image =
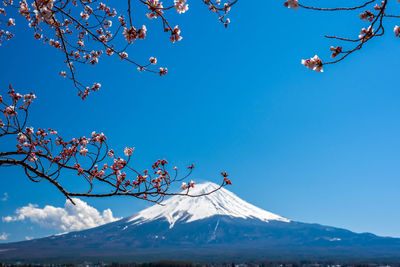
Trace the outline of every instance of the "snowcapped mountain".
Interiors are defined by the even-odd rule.
[[[358,234],[347,230],[316,224],[311,224],[292,221],[247,203],[231,192],[223,188],[215,193],[197,198],[174,196],[165,201],[163,206],[155,205],[129,217],[91,229],[17,243],[0,244],[0,261],[31,261],[38,262],[83,260],[128,261],[133,262],[162,260],[213,261],[279,260],[348,259],[356,260],[375,259],[391,259],[400,260],[400,239],[395,238],[379,237],[368,233]],[[191,194],[201,194],[215,189],[218,185],[211,183],[196,185]]]
[[[259,208],[241,199],[231,192],[222,187],[221,189],[209,195],[201,197],[195,198],[179,196],[175,196],[162,203],[166,206],[155,205],[140,212],[129,219],[128,222],[134,222],[134,224],[140,224],[159,219],[163,219],[167,220],[171,229],[177,221],[187,223],[219,215],[245,219],[258,219],[265,222],[274,221],[290,222],[290,220]],[[190,191],[192,195],[200,195],[209,192],[220,187],[214,183],[208,182],[197,185]]]

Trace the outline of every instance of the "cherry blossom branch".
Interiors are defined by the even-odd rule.
[[[359,6],[350,7],[346,7],[330,8],[322,8],[307,6],[300,4],[298,4],[298,6],[306,9],[310,9],[320,11],[341,11],[345,10],[346,11],[359,9],[363,8],[372,3],[376,1],[377,0],[371,0]],[[286,1],[289,2],[291,1]]]
[[[154,68],[158,60],[154,57],[150,57],[148,63],[141,63],[128,57],[127,49],[136,41],[146,39],[147,29],[145,25],[135,26],[133,22],[133,12],[131,8],[132,0],[127,0],[127,15],[129,19],[129,27],[125,20],[125,14],[114,9],[101,2],[82,0],[21,0],[18,4],[14,4],[13,0],[3,0],[0,4],[0,16],[7,16],[6,9],[16,9],[22,17],[26,19],[30,28],[34,29],[34,38],[52,46],[65,54],[65,62],[69,71],[68,76],[66,71],[60,71],[60,75],[71,80],[78,91],[78,95],[84,100],[90,92],[97,91],[102,86],[96,82],[91,86],[87,86],[79,80],[77,73],[77,65],[97,65],[104,54],[108,56],[117,55],[123,60],[136,65],[138,70],[163,75],[167,74],[168,69],[164,67]],[[173,0],[173,4],[166,7],[158,0],[136,0],[148,9],[146,16],[150,19],[161,19],[164,32],[169,32],[172,43],[182,40],[181,32],[178,26],[172,27],[166,16],[166,12],[174,9],[181,15],[189,9],[186,0]],[[230,21],[227,15],[231,8],[237,1],[229,1],[222,4],[220,0],[213,1],[209,0],[201,0],[208,6],[209,10],[217,14],[221,23],[227,27]],[[10,40],[14,35],[8,31],[0,30],[0,46],[2,39]],[[0,17],[0,27],[5,24],[9,27],[15,26],[15,18],[8,18],[3,23]]]
[[[368,7],[370,8],[359,14],[360,19],[370,23],[367,27],[361,29],[360,33],[357,38],[349,38],[337,36],[325,35],[326,38],[344,42],[355,43],[355,45],[345,50],[342,46],[330,46],[331,58],[336,58],[335,60],[327,61],[323,61],[316,55],[310,59],[302,60],[302,64],[308,68],[318,72],[323,72],[323,66],[340,62],[350,55],[364,47],[365,44],[374,38],[377,37],[383,36],[385,32],[384,23],[384,18],[400,18],[400,15],[386,15],[388,0],[384,0],[372,7],[367,6],[380,1],[374,0],[365,1],[364,3],[350,7],[324,8],[303,5],[298,2],[298,0],[286,0],[284,4],[286,7],[297,10],[299,8],[320,11],[352,11],[357,10]],[[394,28],[395,37],[400,37],[400,27],[396,25]]]
[[[218,189],[198,195],[192,194],[190,190],[196,185],[193,181],[185,182],[194,169],[194,165],[188,166],[186,175],[179,175],[177,167],[169,169],[166,159],[156,161],[149,170],[140,171],[132,167],[131,160],[135,148],[127,146],[124,150],[124,157],[117,156],[114,151],[108,147],[107,138],[103,133],[93,132],[89,138],[83,137],[66,140],[53,129],[39,129],[35,132],[33,127],[27,127],[27,121],[30,105],[36,97],[33,93],[22,95],[14,91],[10,85],[8,93],[9,104],[0,95],[0,109],[4,117],[0,122],[0,138],[5,141],[16,140],[15,150],[0,152],[0,167],[18,166],[22,168],[29,179],[34,182],[40,182],[45,180],[51,183],[73,203],[72,197],[96,197],[129,196],[149,201],[155,203],[161,203],[165,196],[178,195],[197,197],[210,194],[224,186],[231,184],[226,172],[221,173],[223,179]],[[86,181],[88,188],[85,192],[71,192],[59,180],[67,172],[72,172]],[[170,187],[182,181],[181,189],[185,190],[185,193],[173,192]],[[106,191],[98,189],[101,184],[107,187]]]

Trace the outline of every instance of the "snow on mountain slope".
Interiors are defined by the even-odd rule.
[[[164,206],[155,205],[146,209],[131,217],[128,222],[135,224],[140,224],[158,219],[165,218],[169,223],[171,229],[177,221],[184,222],[191,222],[217,215],[223,215],[240,218],[252,218],[267,222],[275,220],[285,222],[291,221],[280,216],[259,208],[241,199],[237,196],[224,188],[221,189],[209,195],[194,198],[179,196],[175,196],[163,202]],[[217,184],[209,182],[201,184],[198,184],[190,191],[192,195],[202,194],[213,190],[219,187]]]

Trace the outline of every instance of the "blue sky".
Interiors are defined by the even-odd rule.
[[[251,6],[240,0],[231,13],[231,25],[226,30],[201,2],[190,1],[190,11],[183,15],[170,17],[182,30],[183,41],[172,44],[161,30],[158,21],[150,22],[143,16],[138,16],[139,23],[145,23],[149,31],[146,40],[136,42],[128,52],[130,57],[145,60],[156,55],[160,64],[169,68],[169,74],[164,77],[137,72],[135,67],[116,58],[105,59],[95,67],[87,66],[80,68],[80,75],[89,82],[100,81],[102,89],[83,102],[77,96],[72,84],[56,74],[64,68],[62,55],[32,38],[22,18],[17,17],[16,37],[0,48],[0,84],[3,95],[9,83],[22,92],[34,91],[38,98],[32,108],[30,124],[36,128],[54,128],[65,137],[87,136],[94,130],[104,132],[108,137],[110,145],[120,152],[126,146],[136,146],[134,166],[142,169],[149,168],[157,158],[166,158],[175,165],[184,167],[193,162],[196,166],[193,178],[197,181],[220,181],[219,171],[225,170],[231,174],[233,184],[229,189],[247,201],[260,207],[294,220],[320,223],[349,229],[358,232],[367,232],[400,237],[399,219],[400,187],[400,94],[398,80],[400,43],[391,30],[397,21],[387,21],[387,35],[372,41],[362,50],[341,63],[327,67],[324,73],[315,73],[303,67],[299,61],[317,54],[322,58],[329,57],[329,46],[337,43],[324,39],[323,35],[327,33],[355,36],[365,24],[358,20],[358,13],[344,14],[326,14],[288,10],[280,2],[268,4],[268,12],[256,13],[255,6],[265,6],[265,1],[256,0]],[[59,192],[46,183],[34,184],[28,181],[21,170],[14,168],[0,169],[0,195],[8,194],[7,201],[0,201],[0,217],[14,215],[15,210],[29,203],[62,207],[66,199]],[[61,232],[55,229],[42,227],[28,221],[0,223],[0,234],[7,233],[9,237],[1,242],[23,240],[26,236],[37,237]],[[110,208],[115,217],[128,216],[150,204],[128,198],[82,199],[100,211]],[[72,186],[80,186],[76,176],[62,177],[65,183]],[[0,142],[2,150],[8,145]]]

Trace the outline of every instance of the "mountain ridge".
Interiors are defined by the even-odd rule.
[[[176,260],[206,261],[281,260],[348,259],[360,260],[371,259],[391,259],[400,260],[400,238],[381,237],[368,233],[357,234],[348,230],[327,226],[293,221],[259,208],[244,201],[228,190],[222,189],[210,195],[196,198],[174,196],[165,201],[165,206],[152,206],[126,218],[94,228],[65,234],[27,241],[0,245],[0,261],[11,261],[17,259],[21,261],[38,261],[79,259],[133,261]],[[208,183],[197,185],[193,194],[208,190],[218,185]]]

